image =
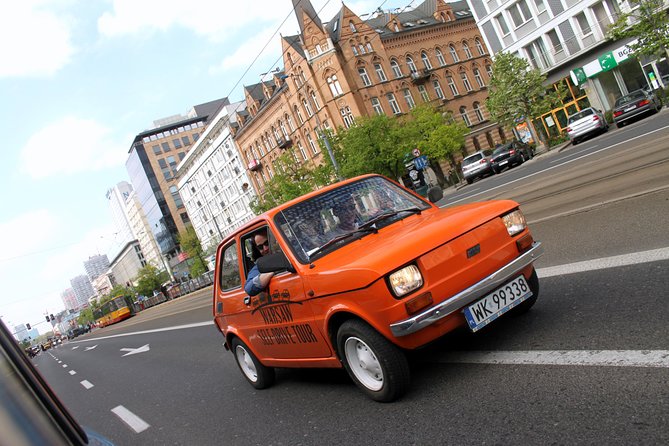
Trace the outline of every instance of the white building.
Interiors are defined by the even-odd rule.
[[[75,310],[78,308],[77,299],[74,291],[71,287],[61,293],[61,299],[64,305],[67,310]]]
[[[669,74],[669,65],[665,57],[659,60],[631,59],[629,48],[624,45],[630,41],[612,41],[606,38],[608,27],[624,12],[630,12],[630,3],[626,0],[467,0],[488,47],[493,54],[501,52],[513,53],[528,60],[531,65],[546,74],[549,83],[563,82],[568,87],[570,96],[565,102],[565,106],[542,116],[546,132],[553,134],[560,133],[566,126],[567,116],[587,106],[591,106],[604,110],[611,110],[616,98],[633,90],[648,86],[653,78],[658,79]]]
[[[90,257],[83,262],[85,270],[90,280],[92,281],[100,275],[105,273],[109,269],[110,265],[107,255],[99,255],[99,254]]]
[[[109,206],[113,222],[117,230],[114,243],[116,250],[123,246],[136,238],[132,232],[126,208],[126,200],[133,191],[132,185],[125,181],[121,181],[107,191],[106,197],[109,201]]]
[[[87,275],[81,275],[71,279],[70,282],[76,298],[77,304],[76,310],[88,307],[89,299],[96,296],[93,287],[89,278]]]
[[[245,102],[238,102],[224,107],[212,121],[194,146],[177,167],[178,190],[197,235],[204,249],[217,245],[220,240],[242,224],[255,216],[248,205],[255,195],[230,131],[230,127],[235,121],[235,112],[244,108]]]
[[[152,232],[138,196],[132,191],[126,199],[125,206],[129,224],[134,237],[138,242],[145,260],[152,265],[160,269],[164,269],[164,264],[160,252],[159,247]],[[118,283],[125,283],[123,280]]]
[[[133,240],[125,245],[118,255],[111,261],[111,270],[115,279],[116,283],[125,286],[135,285],[137,276],[140,269],[147,264],[138,240]]]

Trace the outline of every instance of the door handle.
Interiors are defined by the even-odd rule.
[[[251,298],[250,296],[246,296],[243,301],[245,305],[249,306],[251,302]]]

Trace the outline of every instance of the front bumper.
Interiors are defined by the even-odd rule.
[[[405,336],[416,332],[429,325],[434,323],[484,296],[491,291],[499,287],[537,259],[543,254],[544,250],[540,242],[534,242],[531,248],[520,256],[485,278],[441,303],[407,319],[389,325],[392,333],[397,337]]]

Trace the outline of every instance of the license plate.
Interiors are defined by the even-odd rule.
[[[532,292],[523,275],[501,287],[464,309],[465,316],[471,330],[475,332],[485,326],[532,296]]]
[[[506,161],[502,161],[498,164],[503,165],[504,165],[508,163],[508,160],[504,160]]]
[[[636,105],[631,105],[633,106],[626,107],[624,110],[624,112],[630,111],[635,109],[636,107]]]

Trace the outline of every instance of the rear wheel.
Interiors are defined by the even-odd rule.
[[[362,391],[373,400],[381,402],[391,402],[402,396],[408,389],[410,381],[410,374],[407,359],[403,352],[366,323],[358,320],[350,320],[341,325],[337,333],[337,349],[344,366],[351,378]]]
[[[275,377],[275,373],[273,368],[264,366],[244,343],[236,337],[232,342],[232,351],[236,361],[243,375],[252,386],[257,389],[263,389],[269,387],[274,383]]]

